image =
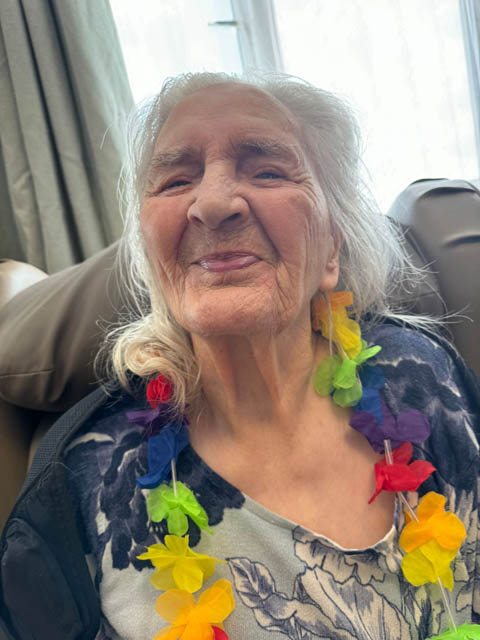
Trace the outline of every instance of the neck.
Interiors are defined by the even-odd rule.
[[[278,429],[285,428],[292,424],[292,416],[299,416],[312,394],[311,381],[316,363],[328,354],[328,343],[311,332],[310,323],[304,329],[292,328],[276,336],[239,336],[193,337],[193,344],[196,357],[200,365],[202,384],[205,402],[204,409],[198,419],[204,429],[234,438],[244,436],[261,424],[263,428]]]

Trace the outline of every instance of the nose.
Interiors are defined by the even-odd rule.
[[[202,224],[211,229],[216,229],[230,222],[241,223],[249,214],[249,206],[247,200],[240,192],[238,183],[235,178],[218,171],[210,171],[205,173],[195,190],[195,199],[188,210],[188,220],[197,224]]]

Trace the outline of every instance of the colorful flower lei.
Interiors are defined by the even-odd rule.
[[[315,299],[312,305],[312,326],[336,347],[337,352],[324,359],[317,368],[313,382],[314,389],[321,396],[331,395],[334,402],[341,407],[353,407],[354,414],[349,424],[364,435],[376,452],[385,454],[384,458],[375,464],[376,491],[369,501],[373,501],[381,491],[394,491],[406,509],[406,524],[400,536],[399,543],[404,552],[401,569],[406,580],[416,587],[429,583],[438,583],[450,623],[450,628],[435,638],[445,640],[480,639],[480,625],[467,624],[456,627],[445,589],[453,589],[453,574],[450,566],[466,536],[464,525],[455,514],[443,511],[447,498],[431,491],[422,497],[415,513],[403,495],[404,491],[414,491],[436,470],[429,462],[422,460],[411,461],[413,449],[411,444],[425,441],[431,432],[428,421],[420,411],[406,409],[394,417],[380,393],[386,382],[382,369],[376,365],[361,366],[381,350],[380,346],[368,346],[362,338],[359,324],[348,317],[347,308],[354,303],[351,292],[333,292]],[[188,434],[184,422],[173,422],[162,428],[159,434],[148,438],[149,473],[136,481],[141,488],[150,490],[147,499],[147,511],[152,522],[166,520],[168,532],[163,543],[152,545],[137,558],[151,561],[156,570],[151,578],[152,586],[163,591],[157,600],[155,611],[171,625],[154,636],[154,640],[229,640],[222,624],[235,607],[231,582],[219,579],[195,601],[194,595],[214,572],[216,564],[225,561],[191,551],[187,534],[189,517],[201,529],[210,533],[207,514],[190,489],[176,479],[176,463],[179,454],[188,443]],[[153,410],[127,414],[130,420],[151,426],[162,422],[162,405],[169,402],[172,392],[170,382],[161,374],[147,385],[147,399]]]
[[[321,331],[323,336],[335,344],[339,355],[333,355],[320,363],[314,379],[314,389],[322,396],[332,394],[333,401],[342,406],[353,406],[355,412],[349,424],[364,435],[376,452],[385,453],[385,457],[375,464],[376,491],[369,501],[373,501],[381,491],[394,491],[406,509],[406,525],[398,541],[405,554],[402,561],[402,571],[406,580],[416,587],[429,583],[438,583],[450,622],[450,628],[436,638],[455,640],[480,638],[480,625],[466,624],[456,627],[445,589],[453,589],[453,575],[450,565],[466,536],[465,526],[454,513],[444,512],[446,498],[432,491],[422,497],[415,513],[403,495],[404,491],[415,491],[436,470],[429,462],[422,460],[410,462],[413,450],[411,442],[424,442],[431,435],[427,418],[417,410],[404,410],[394,417],[379,392],[386,383],[381,367],[369,365],[358,372],[357,366],[380,351],[380,346],[367,348],[361,337],[360,325],[348,317],[346,308],[354,303],[350,292],[333,292],[315,299],[312,309],[312,327]],[[347,367],[352,372],[348,381],[338,373]],[[343,394],[338,402],[338,390]]]
[[[161,374],[148,383],[146,395],[152,410],[127,413],[128,420],[147,425],[153,434],[160,426],[160,432],[150,437],[147,445],[148,473],[137,479],[137,484],[143,489],[149,490],[146,500],[148,516],[153,523],[166,520],[168,533],[164,538],[164,542],[149,546],[146,552],[139,555],[138,559],[151,561],[156,570],[151,577],[152,586],[164,592],[157,598],[155,610],[171,625],[154,635],[154,640],[228,640],[228,636],[223,629],[223,623],[235,607],[231,583],[224,579],[217,580],[212,586],[201,594],[196,603],[194,595],[213,574],[217,563],[225,563],[225,561],[195,552],[189,547],[188,524],[189,518],[202,530],[212,533],[208,526],[208,516],[190,489],[176,478],[176,463],[180,453],[188,443],[188,433],[184,421],[175,421],[161,427],[165,416],[162,405],[168,404],[173,391],[168,380]]]

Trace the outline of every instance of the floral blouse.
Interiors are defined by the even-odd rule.
[[[397,541],[404,524],[404,512],[397,503],[393,527],[382,540],[365,549],[345,549],[331,540],[267,510],[220,477],[187,445],[178,457],[177,478],[190,488],[206,511],[213,535],[202,532],[190,521],[189,543],[193,550],[227,561],[217,565],[212,581],[225,577],[233,583],[236,607],[225,623],[225,630],[231,640],[314,640],[378,640],[392,638],[424,640],[449,626],[438,585],[430,584],[415,588],[404,579],[401,569],[402,552]],[[148,521],[144,493],[135,481],[147,472],[146,428],[128,420],[125,413],[144,408],[138,400],[121,393],[107,402],[88,420],[83,431],[69,446],[64,461],[72,472],[71,491],[80,507],[82,524],[89,547],[89,560],[102,603],[103,627],[98,639],[150,640],[168,624],[155,613],[156,592],[149,581],[154,570],[149,562],[136,558],[150,545],[163,540],[165,524]],[[364,334],[368,342],[382,346],[373,363],[381,367],[386,377],[384,400],[394,415],[405,409],[417,409],[425,414],[431,425],[430,439],[414,448],[414,459],[429,460],[437,469],[418,491],[407,495],[413,507],[422,495],[433,490],[447,497],[447,507],[462,520],[468,534],[452,566],[455,581],[450,600],[456,624],[480,621],[480,565],[478,507],[480,396],[476,380],[453,349],[416,331],[384,323]]]

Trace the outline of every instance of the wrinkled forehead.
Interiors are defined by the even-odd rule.
[[[167,147],[183,134],[187,138],[189,129],[201,120],[207,128],[211,122],[212,127],[218,126],[220,122],[229,120],[241,130],[243,122],[245,129],[255,128],[258,132],[264,130],[271,133],[283,134],[294,139],[301,147],[303,138],[302,131],[300,124],[290,110],[277,99],[259,88],[240,84],[226,84],[216,85],[199,90],[185,97],[173,108],[157,137],[155,148]]]

